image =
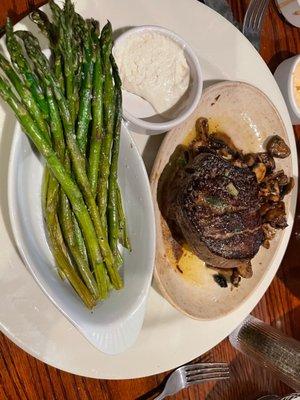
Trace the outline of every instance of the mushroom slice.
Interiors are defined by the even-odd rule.
[[[237,270],[240,276],[246,279],[248,279],[252,277],[253,276],[252,265],[251,267],[251,262],[247,260],[237,268]]]
[[[267,144],[267,150],[270,155],[276,158],[285,158],[289,156],[291,152],[290,149],[285,142],[280,136],[276,135],[274,135],[269,141]]]
[[[258,182],[262,182],[264,180],[266,173],[267,169],[265,165],[266,164],[260,163],[257,164],[256,163],[252,169],[252,170],[255,174]]]

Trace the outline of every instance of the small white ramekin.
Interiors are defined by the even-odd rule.
[[[115,41],[114,50],[131,35],[137,35],[149,31],[156,32],[169,37],[183,48],[186,59],[190,69],[190,84],[186,96],[185,105],[174,118],[158,119],[155,115],[150,117],[144,117],[145,113],[145,106],[147,109],[147,103],[143,99],[136,97],[133,102],[127,95],[123,95],[123,116],[129,129],[135,132],[150,135],[162,133],[170,130],[180,124],[190,116],[195,109],[199,102],[201,97],[203,85],[203,79],[202,72],[198,58],[191,47],[179,36],[173,32],[165,28],[152,25],[144,25],[130,29],[119,36]]]
[[[277,68],[275,72],[274,76],[280,88],[288,108],[291,120],[293,125],[300,125],[300,110],[297,105],[294,93],[293,80],[293,76],[296,66],[300,61],[300,54],[290,58],[282,62]]]
[[[300,1],[298,0],[276,0],[277,5],[279,10],[289,23],[297,27],[300,27],[300,13],[299,15],[300,7]]]

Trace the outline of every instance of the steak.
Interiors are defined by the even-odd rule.
[[[237,268],[255,256],[264,240],[264,235],[260,213],[259,188],[255,174],[250,169],[236,166],[214,152],[202,148],[200,153],[183,169],[179,173],[173,182],[173,192],[170,197],[169,216],[176,224],[185,240],[198,257],[212,266],[219,268]]]

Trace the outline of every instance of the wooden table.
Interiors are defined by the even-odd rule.
[[[156,389],[165,378],[165,374],[135,380],[119,381],[98,380],[84,378],[60,371],[37,360],[24,352],[1,334],[0,339],[0,399],[27,400],[65,399],[88,400],[127,400],[152,398]],[[233,377],[230,381],[211,384],[207,384],[189,389],[173,397],[175,399],[206,400],[253,400],[265,394],[274,393],[284,395],[290,393],[290,389],[275,379],[267,371],[252,363],[246,358],[234,350],[227,339],[198,359],[204,361],[223,361],[231,363]],[[279,271],[267,292],[253,312],[254,315],[300,340],[300,209],[298,200],[298,209],[293,232],[289,246]],[[274,4],[270,4],[263,31],[261,54],[273,73],[280,61],[300,52],[300,31],[284,22],[279,15]],[[0,0],[0,27],[4,23],[7,13],[16,20],[23,16],[36,5],[40,5],[43,1],[37,0]],[[237,20],[242,21],[247,6],[248,0],[229,0]],[[300,145],[300,125],[294,132]]]

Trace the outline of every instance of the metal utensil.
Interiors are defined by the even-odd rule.
[[[200,363],[196,364],[191,364],[183,366],[175,370],[170,376],[167,381],[163,391],[159,396],[153,400],[161,400],[168,396],[172,395],[187,387],[209,381],[221,380],[228,379],[230,375],[229,365],[225,363]]]
[[[242,31],[244,35],[248,38],[258,51],[260,47],[260,36],[262,28],[263,19],[269,3],[269,0],[251,0],[245,15]]]

